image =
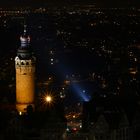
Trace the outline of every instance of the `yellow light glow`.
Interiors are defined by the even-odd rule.
[[[22,114],[21,110],[19,113],[20,117]]]
[[[56,101],[56,97],[53,92],[46,92],[48,93],[44,93],[43,96],[42,94],[40,100],[41,98],[40,102],[41,101],[40,103],[42,104],[41,107],[44,108],[53,107]]]
[[[50,103],[52,101],[52,97],[49,95],[48,94],[45,98],[46,102]]]
[[[76,118],[75,114],[74,116],[73,114],[73,118]]]

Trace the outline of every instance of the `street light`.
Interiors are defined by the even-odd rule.
[[[46,95],[45,100],[48,104],[49,103],[52,101],[52,97],[50,95]]]
[[[41,106],[42,108],[46,108],[47,107],[48,108],[49,106],[49,108],[53,106],[54,106],[56,99],[56,98],[53,92],[49,92],[45,93],[40,96],[40,100]]]

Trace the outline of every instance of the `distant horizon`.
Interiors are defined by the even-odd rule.
[[[95,7],[108,8],[115,7],[119,8],[124,7],[138,7],[139,9],[140,5],[140,1],[136,0],[135,1],[129,0],[130,1],[126,0],[113,0],[115,1],[107,0],[99,0],[101,1],[93,0],[59,0],[59,2],[55,0],[27,0],[29,1],[25,0],[4,0],[6,1],[2,0],[4,1],[0,1],[0,8],[7,8],[24,7],[39,7],[56,6],[72,6],[77,4],[81,5],[80,4],[84,5],[95,4]]]

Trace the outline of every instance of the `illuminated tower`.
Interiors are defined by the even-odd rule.
[[[25,112],[28,105],[32,105],[32,107],[34,107],[34,103],[35,85],[35,58],[32,54],[30,46],[30,38],[28,34],[27,36],[26,30],[26,26],[24,26],[24,33],[20,38],[21,44],[18,50],[17,51],[17,55],[15,59],[16,78],[16,108],[20,113]]]

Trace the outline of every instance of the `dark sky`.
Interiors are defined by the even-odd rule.
[[[128,5],[131,6],[135,6],[140,7],[140,0],[0,0],[0,7],[6,6],[6,7],[23,6],[41,6],[45,5],[47,6],[48,4],[52,4],[58,6],[56,5],[66,4],[66,3],[70,5],[73,4],[81,3],[84,4],[95,3],[98,5],[96,6],[107,7],[127,7]]]

